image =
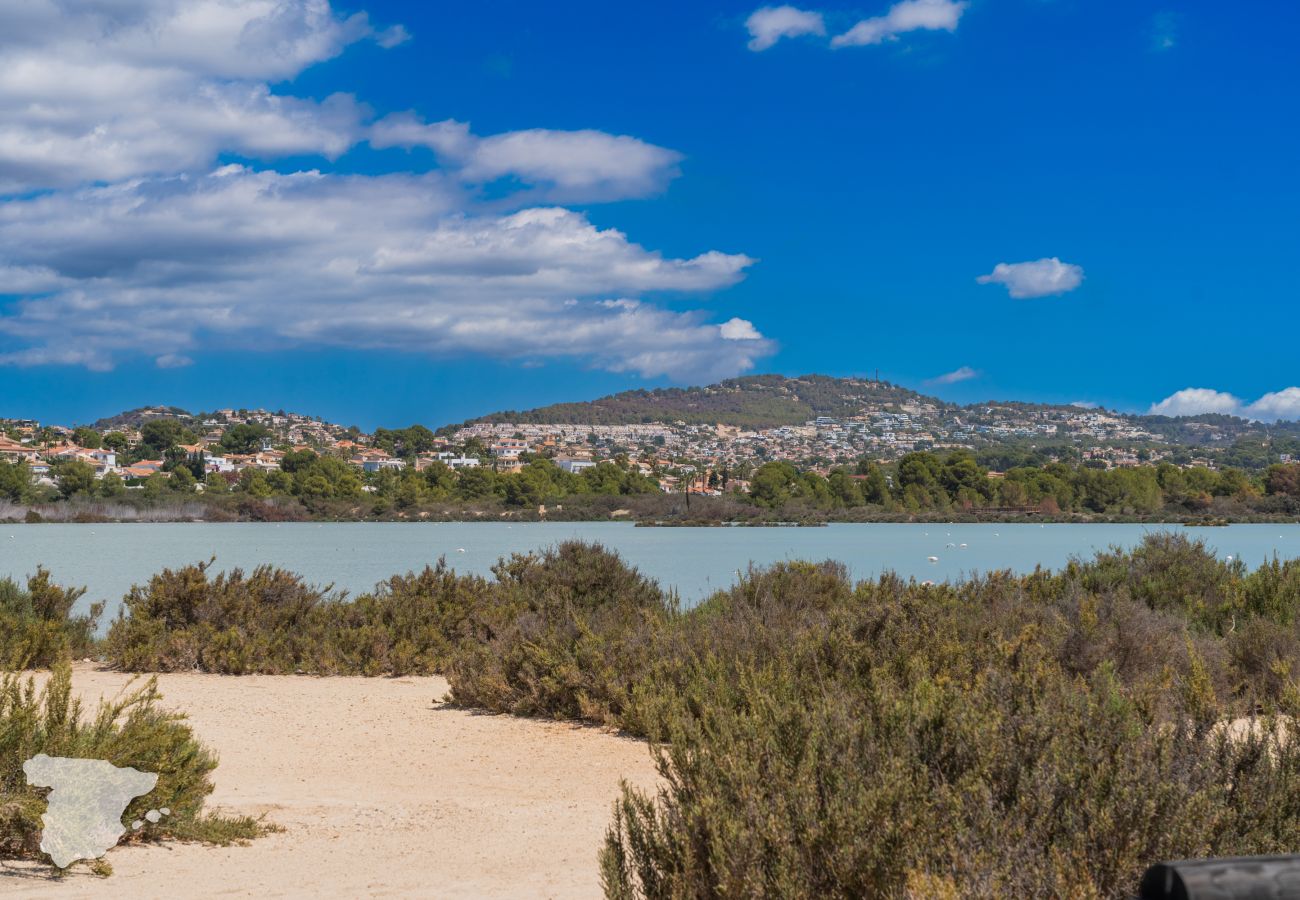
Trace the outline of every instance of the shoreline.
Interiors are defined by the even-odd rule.
[[[37,519],[0,518],[0,525],[11,526],[137,524],[211,525],[238,524],[576,524],[583,523],[624,524],[635,527],[654,528],[702,527],[751,528],[823,527],[834,524],[878,525],[883,524],[984,524],[1105,525],[1124,524],[1180,526],[1194,528],[1210,528],[1237,525],[1300,524],[1300,518],[1293,515],[1217,516],[1208,521],[1204,516],[1064,515],[1034,515],[996,516],[965,513],[957,515],[940,513],[867,517],[827,516],[817,518],[764,520],[688,518],[678,519],[639,519],[627,516],[544,516],[502,512],[496,515],[455,516],[405,515],[378,517],[304,517],[286,519],[173,517],[166,514],[119,517],[79,514],[64,518],[53,518],[42,515]]]

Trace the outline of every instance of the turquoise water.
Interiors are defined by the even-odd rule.
[[[1130,546],[1158,527],[1135,525],[843,524],[820,528],[636,528],[626,523],[340,523],[235,523],[227,524],[119,524],[10,526],[0,529],[0,575],[25,576],[42,563],[60,583],[89,588],[84,602],[106,600],[110,616],[129,587],[159,570],[215,557],[218,569],[271,563],[298,572],[314,583],[361,593],[392,574],[423,567],[444,555],[457,571],[485,574],[502,555],[542,548],[572,537],[601,542],[692,603],[729,584],[752,562],[761,565],[788,559],[839,560],[858,578],[871,577],[890,568],[905,576],[938,581],[1004,568],[1024,573],[1040,564],[1050,567],[1113,545]],[[1203,540],[1222,556],[1237,556],[1253,567],[1274,556],[1300,558],[1300,524],[1189,528],[1163,526]]]

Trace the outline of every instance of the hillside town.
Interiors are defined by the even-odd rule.
[[[635,425],[602,425],[483,423],[465,426],[453,432],[453,441],[462,445],[473,440],[491,448],[512,440],[539,454],[567,456],[597,454],[684,461],[722,469],[777,460],[820,471],[865,459],[889,462],[916,451],[977,450],[997,445],[1050,446],[1077,451],[1078,457],[1105,466],[1133,466],[1170,457],[1173,447],[1163,435],[1145,429],[1126,417],[1098,410],[1053,407],[1027,410],[1017,406],[992,406],[954,411],[926,401],[863,409],[860,415],[841,417],[820,416],[802,425],[749,430],[727,425],[689,425],[682,422]],[[1227,436],[1211,426],[1206,432],[1206,442],[1226,442]],[[1208,459],[1198,455],[1184,465],[1212,465]]]
[[[26,463],[35,483],[53,486],[53,469],[63,463],[82,462],[100,479],[113,474],[129,489],[141,487],[151,476],[173,469],[162,450],[179,451],[201,462],[203,473],[234,483],[249,469],[268,473],[280,470],[285,454],[307,451],[345,461],[362,476],[411,468],[420,472],[439,462],[454,471],[485,466],[502,475],[517,472],[532,458],[545,458],[574,475],[609,459],[656,480],[663,490],[718,494],[723,488],[746,489],[745,475],[764,463],[778,461],[824,475],[837,467],[871,459],[886,464],[918,451],[979,451],[998,446],[1049,450],[1053,456],[1102,468],[1131,467],[1173,459],[1180,466],[1214,468],[1213,447],[1228,444],[1230,436],[1212,423],[1195,423],[1197,447],[1179,445],[1131,417],[1098,409],[1010,404],[959,408],[923,399],[912,402],[865,405],[856,416],[821,416],[800,425],[748,429],[726,424],[702,425],[673,422],[613,425],[496,423],[470,424],[435,434],[425,428],[418,447],[395,446],[381,428],[370,434],[299,413],[227,408],[196,415],[169,407],[149,407],[80,427],[21,419],[0,419],[0,461]],[[149,422],[176,422],[186,437],[167,449],[148,437]],[[1280,452],[1272,462],[1291,463],[1293,454]]]

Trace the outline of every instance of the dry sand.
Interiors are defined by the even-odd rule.
[[[644,788],[655,785],[653,760],[646,744],[590,728],[459,711],[439,703],[448,688],[442,678],[363,679],[179,674],[158,677],[165,704],[186,711],[198,736],[221,756],[209,808],[266,817],[286,830],[241,847],[221,848],[176,844],[119,847],[107,855],[115,873],[106,880],[81,872],[56,883],[31,866],[0,865],[0,896],[71,898],[236,897],[592,897],[600,894],[597,854],[621,778]],[[74,691],[90,702],[119,691],[129,677],[82,664],[74,672]]]

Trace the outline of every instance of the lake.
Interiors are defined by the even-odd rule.
[[[0,576],[24,577],[42,563],[59,583],[88,588],[83,604],[104,599],[111,617],[130,586],[163,569],[216,557],[217,568],[252,567],[266,562],[300,573],[311,582],[359,593],[393,574],[424,567],[444,556],[457,571],[484,575],[502,555],[543,548],[573,538],[602,542],[648,575],[677,590],[688,605],[729,584],[749,565],[796,559],[842,561],[858,579],[893,570],[904,576],[940,581],[998,569],[1026,572],[1041,564],[1052,568],[1113,545],[1132,546],[1153,530],[1173,530],[1203,540],[1220,555],[1240,558],[1253,568],[1274,556],[1300,558],[1300,524],[1194,528],[1117,524],[838,524],[820,528],[637,528],[628,523],[302,523],[13,525],[0,529]]]

